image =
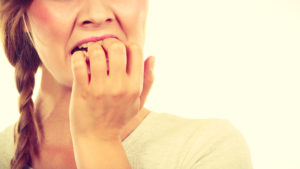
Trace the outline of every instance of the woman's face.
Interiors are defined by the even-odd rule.
[[[27,11],[27,13],[29,20],[29,29],[32,34],[34,43],[43,65],[59,83],[71,87],[73,79],[71,69],[71,56],[69,53],[76,43],[84,39],[92,37],[98,37],[103,35],[110,34],[117,36],[122,42],[133,42],[143,47],[145,38],[145,27],[148,8],[148,0],[34,0]]]

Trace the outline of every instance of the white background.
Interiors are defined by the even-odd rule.
[[[215,117],[229,119],[244,135],[249,145],[253,163],[255,169],[300,169],[300,64],[300,0],[212,0],[208,1],[190,0],[150,0],[150,9],[148,18],[147,35],[145,50],[145,57],[151,55],[156,56],[155,83],[145,106],[157,112],[165,112],[193,118],[202,118]],[[0,75],[1,79],[0,88],[0,130],[17,120],[17,92],[15,88],[13,68],[9,64],[1,52],[0,63]]]

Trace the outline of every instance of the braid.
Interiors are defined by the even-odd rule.
[[[40,63],[39,57],[35,50],[31,44],[30,40],[29,35],[24,33],[23,37],[23,43],[20,45],[22,50],[19,51],[18,56],[18,60],[15,66],[15,76],[16,84],[19,94],[19,108],[20,116],[17,128],[17,134],[15,146],[15,155],[11,162],[11,169],[21,169],[27,165],[32,165],[31,155],[38,155],[38,148],[41,141],[40,133],[36,118],[33,114],[34,112],[34,105],[32,100],[32,96],[35,82],[34,76],[37,70]]]
[[[17,128],[17,133],[15,151],[15,155],[11,162],[11,169],[21,169],[26,165],[32,165],[32,163],[30,155],[38,155],[38,150],[40,139],[37,122],[33,114],[34,110],[34,105],[31,97],[33,93],[34,83],[34,78],[35,72],[37,68],[34,67],[35,65],[28,64],[21,60],[16,64],[15,69],[17,88],[20,94],[19,99],[19,108],[20,116]]]
[[[41,132],[38,125],[36,117],[34,115],[35,108],[32,100],[32,96],[35,82],[35,74],[41,62],[37,53],[31,41],[30,33],[24,33],[24,23],[23,19],[26,10],[33,0],[0,0],[0,9],[1,29],[3,37],[4,51],[9,61],[15,68],[15,77],[17,89],[19,93],[19,108],[20,116],[17,125],[17,131],[15,139],[15,153],[10,164],[12,169],[23,169],[32,165],[32,155],[39,156],[39,146],[41,143]]]

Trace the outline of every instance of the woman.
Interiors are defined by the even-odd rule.
[[[153,82],[153,75],[154,57],[148,57],[144,63],[143,52],[145,37],[145,28],[148,5],[147,0],[16,0],[1,0],[1,18],[5,53],[8,59],[15,69],[17,88],[20,94],[19,101],[20,118],[15,126],[10,126],[0,134],[0,167],[18,169],[24,168],[45,169],[72,169],[79,168],[86,169],[109,168],[145,168],[157,169],[161,168],[204,169],[252,169],[248,148],[243,137],[228,121],[219,119],[187,119],[164,113],[155,113],[144,107],[145,101]],[[37,98],[34,103],[31,98],[34,85],[34,77],[36,70],[40,67],[42,71],[41,84]]]

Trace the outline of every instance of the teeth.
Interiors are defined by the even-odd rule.
[[[101,45],[102,41],[100,40],[101,41],[91,42],[86,43],[79,45],[81,46],[78,46],[79,49],[84,48],[88,48],[88,46],[94,43],[97,43]]]

